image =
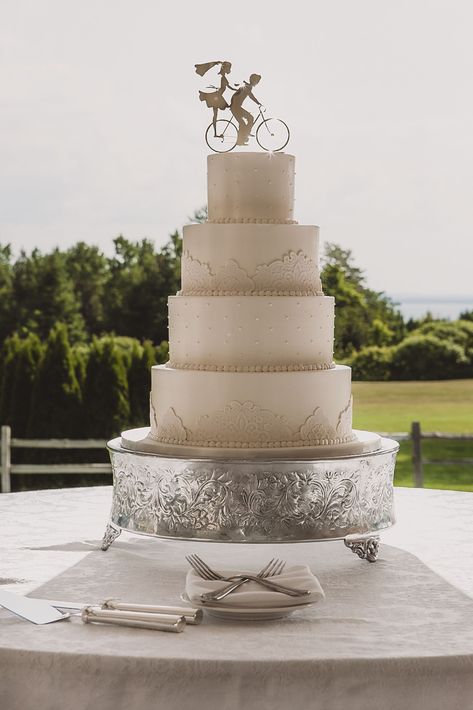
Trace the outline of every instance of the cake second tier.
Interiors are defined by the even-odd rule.
[[[174,296],[169,298],[169,338],[171,366],[179,369],[237,371],[281,371],[327,369],[333,366],[334,298],[326,296],[308,296],[302,297],[280,296],[271,297],[261,296]]]

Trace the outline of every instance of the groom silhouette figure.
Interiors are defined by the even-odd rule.
[[[261,79],[261,75],[253,74],[249,78],[249,82],[244,81],[242,86],[235,92],[231,99],[230,108],[232,113],[238,122],[239,128],[237,140],[237,145],[246,145],[255,119],[252,114],[244,109],[242,105],[245,100],[249,98],[259,106],[262,105],[252,92],[253,87],[257,85]]]

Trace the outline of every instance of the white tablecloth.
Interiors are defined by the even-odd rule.
[[[82,624],[77,620],[36,627],[0,609],[0,710],[140,710],[172,708],[178,710],[286,710],[293,707],[326,710],[465,710],[473,708],[473,493],[396,489],[397,526],[383,533],[379,559],[374,565],[360,560],[339,542],[269,546],[254,546],[166,541],[123,534],[105,554],[97,549],[109,514],[111,488],[88,488],[0,495],[0,583],[6,589],[51,598],[80,599],[87,603],[112,596],[136,602],[177,603],[182,590],[186,571],[185,553],[197,552],[216,566],[230,563],[258,568],[274,554],[290,562],[308,562],[326,591],[326,601],[277,622],[225,622],[206,617],[203,624],[176,634]]]

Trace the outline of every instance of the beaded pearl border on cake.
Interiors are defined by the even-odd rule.
[[[245,373],[258,372],[288,372],[303,371],[326,370],[335,368],[335,362],[328,363],[269,365],[254,365],[248,366],[226,365],[213,365],[190,363],[178,363],[174,361],[169,361],[164,365],[168,368],[186,370],[217,371],[218,372],[241,372]]]
[[[287,448],[308,447],[323,446],[330,446],[349,443],[355,440],[356,436],[352,434],[348,436],[324,439],[304,440],[274,441],[261,441],[252,442],[205,440],[202,441],[174,439],[176,438],[160,437],[157,433],[150,432],[149,437],[155,441],[165,444],[169,444],[183,446],[208,447],[217,448],[237,448],[246,449]]]
[[[213,224],[230,224],[234,223],[239,224],[244,224],[248,223],[255,224],[298,224],[297,220],[287,219],[281,219],[266,217],[257,218],[235,217],[222,217],[218,218],[208,219],[207,222]]]
[[[287,290],[289,291],[275,290],[277,291],[267,290],[262,291],[260,290],[234,291],[228,290],[197,290],[191,289],[181,290],[176,293],[180,296],[296,296],[300,297],[311,296],[324,296],[323,291],[295,291]]]

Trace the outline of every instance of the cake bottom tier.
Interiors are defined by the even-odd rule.
[[[227,456],[232,450],[247,451],[251,456],[257,451],[297,450],[338,447],[355,441],[352,426],[351,372],[350,367],[338,366],[328,370],[310,371],[253,373],[180,370],[164,365],[152,367],[151,414],[151,428],[148,439],[160,447],[176,447],[180,449],[219,450]]]

